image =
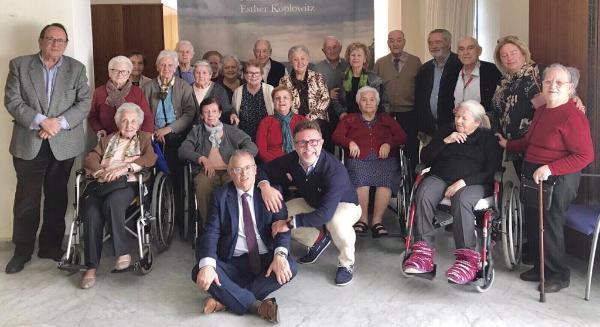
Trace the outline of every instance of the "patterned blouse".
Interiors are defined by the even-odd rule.
[[[321,119],[322,120],[329,121],[328,112],[328,108],[330,100],[329,93],[323,76],[319,73],[312,70],[308,69],[306,73],[306,81],[308,85],[308,113],[305,117],[309,120]],[[292,111],[297,114],[299,114],[299,110],[301,103],[299,90],[295,88],[291,79],[290,75],[286,75],[281,78],[279,85],[284,85],[292,91],[293,98],[292,101]]]
[[[256,138],[256,133],[261,120],[268,115],[265,104],[262,88],[254,95],[249,92],[245,84],[242,89],[242,96],[241,105],[239,113],[239,120],[240,118],[239,128],[251,137],[252,141],[254,142]]]
[[[533,116],[534,108],[530,100],[541,91],[541,83],[539,71],[537,65],[533,65],[525,64],[519,72],[513,74],[507,73],[502,77],[493,97],[491,117],[493,130],[501,129],[507,139],[516,139],[522,137],[526,134]]]

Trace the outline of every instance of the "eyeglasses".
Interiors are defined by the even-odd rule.
[[[312,139],[308,140],[302,140],[296,141],[294,142],[296,146],[303,147],[308,146],[306,145],[314,146],[318,146],[322,140],[323,139]]]
[[[262,74],[259,72],[252,72],[246,71],[246,74],[249,76],[258,76]]]
[[[119,75],[126,75],[130,73],[128,70],[124,70],[110,69],[109,71],[114,74]]]
[[[45,37],[44,39],[47,43],[61,45],[61,46],[66,44],[69,41],[65,39],[58,39],[50,37]]]
[[[545,80],[541,83],[545,86],[550,86],[553,84],[557,84],[555,85],[559,88],[561,88],[566,85],[571,84],[571,82],[563,81],[557,81]]]
[[[237,175],[241,175],[243,173],[241,172],[248,174],[252,172],[256,167],[256,165],[254,164],[243,167],[234,167],[230,168],[230,171]]]

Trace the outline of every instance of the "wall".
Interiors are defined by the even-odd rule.
[[[529,43],[529,0],[478,0],[478,40],[483,49],[481,57],[482,60],[493,62],[493,54],[497,39],[503,36],[510,35],[516,35],[526,43]]]
[[[8,63],[11,58],[22,55],[34,53],[39,51],[37,40],[41,29],[47,24],[57,22],[64,24],[69,34],[70,41],[65,53],[83,62],[88,67],[88,79],[93,80],[93,67],[91,31],[90,4],[88,0],[41,1],[27,0],[20,1],[5,0],[0,0],[0,8],[4,8],[0,14],[0,43],[4,45],[0,49],[0,77],[3,86],[8,72]],[[12,118],[4,108],[4,101],[0,113],[0,168],[0,184],[2,188],[0,195],[0,241],[5,241],[10,239],[12,235],[12,212],[16,179],[11,157],[8,149],[12,131]],[[4,99],[4,86],[0,87],[0,99]]]

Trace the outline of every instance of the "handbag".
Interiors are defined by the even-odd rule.
[[[539,203],[539,185],[533,179],[523,176],[522,175],[521,181],[520,196],[522,203],[529,207],[538,207]],[[544,210],[549,210],[551,206],[552,202],[552,198],[554,186],[556,182],[556,178],[549,178],[548,181],[542,181],[542,201]],[[555,177],[554,175],[549,177]]]

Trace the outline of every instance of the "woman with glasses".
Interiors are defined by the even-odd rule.
[[[99,138],[113,133],[118,130],[114,118],[117,109],[122,104],[126,102],[134,103],[138,105],[144,113],[145,118],[141,128],[142,131],[152,133],[154,130],[154,118],[143,92],[138,86],[132,85],[130,78],[133,65],[130,59],[124,56],[118,56],[111,59],[108,64],[108,71],[109,79],[106,84],[98,87],[94,92],[90,112],[88,116],[88,122],[90,126]]]
[[[216,188],[232,181],[227,172],[227,166],[232,153],[236,150],[244,150],[255,156],[257,152],[257,148],[248,135],[238,128],[221,122],[222,108],[217,98],[205,98],[200,104],[201,112],[201,123],[193,127],[179,148],[178,153],[180,159],[193,163],[194,169],[193,173],[197,200],[202,224],[206,221],[211,193]]]

